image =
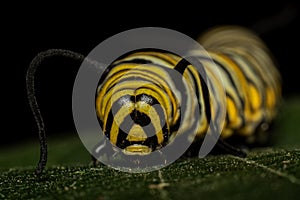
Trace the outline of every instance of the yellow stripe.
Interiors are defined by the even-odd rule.
[[[249,97],[247,93],[248,89],[247,81],[246,81],[245,77],[238,66],[229,58],[224,55],[220,54],[216,54],[212,53],[212,57],[222,64],[228,71],[228,72],[234,81],[234,83],[238,90],[237,92],[240,93],[241,97],[244,101],[244,107],[245,105],[244,112],[245,116],[243,116],[247,119],[250,119],[252,114],[250,108],[249,101]],[[232,96],[233,97],[238,95],[234,92],[231,94]],[[236,103],[240,101],[236,98],[234,98]],[[240,117],[242,116],[238,116],[236,117]]]
[[[130,78],[134,79],[136,77],[142,78],[145,80],[143,81],[139,80],[137,81],[131,80],[133,81],[126,81],[132,83],[133,86],[137,89],[140,87],[145,87],[145,85],[150,86],[148,85],[153,85],[153,83],[156,83],[159,87],[163,87],[158,89],[162,90],[166,91],[166,92],[169,97],[173,97],[173,94],[166,82],[154,76],[155,77],[149,77],[148,74],[142,71],[129,71],[131,72],[122,76],[122,79],[116,80],[115,81],[111,83],[111,85],[116,84],[124,79],[130,79]],[[169,99],[172,103],[173,107],[177,105],[176,99],[175,98],[171,98]],[[176,115],[176,110],[174,111],[173,109],[173,115]],[[154,88],[158,88],[157,86]],[[166,95],[164,94],[165,95],[161,97],[163,97]],[[148,81],[150,82],[147,82]]]
[[[249,84],[249,96],[251,97],[251,101],[250,103],[252,104],[252,108],[256,111],[260,109],[261,105],[261,97],[257,89],[253,84]]]
[[[114,90],[110,90],[106,95],[106,96],[101,99],[102,101],[102,108],[98,108],[101,109],[101,115],[104,115],[105,111],[111,108],[108,104],[109,103],[112,105],[114,102],[122,96],[127,95],[136,96],[140,94],[147,94],[153,96],[166,110],[167,111],[169,120],[172,120],[172,117],[171,112],[172,108],[169,100],[167,95],[161,89],[154,85],[148,83],[145,85],[146,83],[143,83],[145,87],[148,87],[143,89],[137,89],[136,91],[136,82],[125,82],[123,83],[118,85],[118,87]],[[96,99],[100,98],[100,96]]]
[[[230,127],[232,128],[236,128],[241,125],[241,119],[239,115],[240,115],[239,110],[237,110],[237,109],[234,102],[233,102],[231,98],[227,98],[227,111],[230,123]]]
[[[110,133],[110,140],[112,144],[116,144],[117,142],[118,135],[119,133],[119,129],[121,124],[124,120],[126,116],[134,110],[134,104],[131,103],[130,105],[121,107],[119,111],[116,113],[115,114]]]
[[[134,68],[131,64],[129,65],[125,64],[127,65],[122,64],[120,70],[127,69],[131,69],[133,70],[129,72],[131,73],[126,74],[124,74],[128,72],[121,73],[114,77],[110,77],[110,79],[102,85],[101,84],[101,88],[99,91],[97,100],[101,101],[101,99],[106,95],[106,90],[112,85],[120,81],[125,78],[128,78],[135,75],[147,79],[152,82],[156,82],[159,85],[166,91],[167,95],[167,96],[171,98],[169,99],[172,103],[173,108],[176,108],[178,105],[177,99],[174,96],[174,95],[169,86],[165,81],[155,76],[151,77],[151,78],[147,76],[149,75],[146,71],[156,72],[157,74],[164,75],[162,74],[166,72],[160,68],[156,67],[149,66],[145,67],[140,65],[138,69],[133,69]],[[178,119],[180,113],[178,113],[177,109],[172,109],[173,110],[173,114],[168,116],[175,116],[174,119]],[[131,81],[135,84],[133,85],[137,88],[140,85],[142,86],[143,84],[139,84],[138,81]],[[103,106],[103,108],[100,113],[102,113],[105,111]],[[170,110],[170,108],[167,107],[167,110]],[[162,96],[166,96],[165,94]],[[97,102],[98,106],[99,102]],[[114,73],[114,71],[111,72]]]

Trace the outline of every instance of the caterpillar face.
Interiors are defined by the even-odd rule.
[[[118,60],[111,65],[108,71],[102,79],[100,79],[96,97],[96,108],[98,119],[105,135],[110,141],[114,145],[122,149],[125,154],[139,154],[141,155],[148,154],[165,146],[176,133],[181,118],[180,107],[180,99],[175,95],[176,85],[168,71],[168,66],[163,58],[154,58],[153,54],[163,56],[163,54],[147,52],[148,56],[141,56],[137,53]],[[170,66],[174,64],[169,63]]]
[[[155,97],[151,95],[152,90],[144,85],[133,90],[131,95],[125,94],[127,95],[122,96],[112,103],[111,108],[108,104],[110,111],[105,124],[103,125],[105,135],[109,138],[112,143],[122,149],[127,153],[133,153],[146,154],[160,147],[167,142],[170,134],[170,128],[165,120],[166,111]],[[112,117],[114,112],[114,118]]]

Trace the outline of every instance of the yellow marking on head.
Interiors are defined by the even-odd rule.
[[[123,152],[128,155],[146,155],[151,153],[152,151],[153,150],[149,147],[145,145],[133,144],[135,145],[131,145],[125,148]]]
[[[115,113],[114,118],[111,129],[110,134],[110,138],[109,138],[112,144],[116,144],[117,143],[118,133],[119,135],[119,130],[120,126],[124,120],[126,116],[134,110],[134,104],[132,103],[130,103],[129,106],[124,106],[122,107]],[[104,121],[106,122],[106,120]],[[104,124],[106,125],[106,123]]]
[[[96,106],[97,115],[103,122],[103,126],[106,127],[106,121],[113,104],[116,100],[125,95],[133,95],[135,90],[125,89],[117,92],[116,91],[113,97],[110,95],[102,97],[101,96],[97,96],[96,103],[97,103]],[[130,104],[133,102],[128,102],[125,106],[129,108],[133,105]],[[114,112],[116,111],[115,109]]]
[[[140,141],[145,141],[147,138],[147,134],[146,134],[141,126],[137,124],[134,124],[130,130],[126,139],[129,141],[133,142]]]

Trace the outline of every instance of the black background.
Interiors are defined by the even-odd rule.
[[[17,143],[25,139],[37,139],[37,129],[27,101],[25,82],[25,75],[29,64],[36,54],[42,51],[53,48],[69,49],[86,55],[103,40],[117,33],[133,28],[150,26],[170,28],[181,32],[195,39],[203,31],[213,26],[227,24],[241,25],[263,31],[261,37],[269,47],[277,60],[283,79],[283,93],[285,97],[299,94],[299,75],[298,71],[299,45],[299,6],[292,2],[282,2],[267,4],[260,2],[221,3],[217,2],[186,2],[170,3],[165,6],[160,3],[141,0],[139,4],[127,6],[113,1],[111,5],[85,5],[73,3],[69,5],[49,4],[31,6],[27,5],[12,5],[2,8],[7,11],[1,18],[2,22],[1,33],[1,46],[2,50],[1,57],[1,96],[2,102],[1,117],[1,146]],[[42,112],[48,134],[62,133],[75,131],[71,110],[73,84],[78,69],[81,63],[64,58],[53,58],[45,62],[37,72],[36,84],[37,96]]]

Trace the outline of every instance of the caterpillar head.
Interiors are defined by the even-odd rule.
[[[180,120],[180,108],[179,101],[169,87],[169,83],[163,79],[163,75],[167,73],[163,67],[148,63],[144,64],[118,62],[118,63],[111,67],[104,79],[100,80],[96,97],[96,106],[97,116],[104,133],[108,138],[112,144],[122,149],[125,154],[134,155],[139,154],[143,155],[148,154],[163,147],[170,141],[170,137],[176,133]]]
[[[98,85],[96,97],[96,108],[97,116],[103,131],[112,144],[122,149],[126,155],[148,154],[165,146],[172,142],[176,135],[185,132],[189,132],[192,138],[196,134],[197,124],[196,116],[199,111],[197,98],[195,94],[195,86],[192,77],[191,69],[193,65],[176,55],[164,52],[143,51],[129,54],[114,62],[107,70],[101,78]]]

